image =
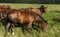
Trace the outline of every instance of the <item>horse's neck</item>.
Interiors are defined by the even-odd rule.
[[[40,21],[45,21],[45,20],[41,15],[37,14],[36,15],[38,16],[40,16],[38,17],[42,20]]]

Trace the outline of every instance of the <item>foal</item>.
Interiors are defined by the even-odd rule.
[[[8,25],[7,23],[6,29],[8,32],[9,26],[11,28],[13,33],[14,33],[14,29],[13,28],[15,24],[19,23],[23,25],[23,24],[27,24],[27,28],[29,32],[30,31],[32,30],[32,26],[33,22],[37,21],[38,23],[39,21],[39,26],[41,27],[43,31],[46,31],[47,23],[44,19],[41,18],[43,17],[38,14],[30,12],[32,13],[30,13],[25,11],[25,12],[21,10],[11,10],[13,11],[9,11],[7,15],[8,20],[7,18],[8,22]],[[10,23],[11,23],[11,24],[10,25]]]

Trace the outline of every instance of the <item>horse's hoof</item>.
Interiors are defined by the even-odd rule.
[[[12,35],[15,35],[13,31]]]

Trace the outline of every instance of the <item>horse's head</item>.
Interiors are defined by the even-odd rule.
[[[8,15],[4,12],[0,12],[0,19],[2,20],[6,18],[7,16]]]
[[[2,5],[1,8],[10,9],[10,6],[8,5]]]
[[[7,15],[8,11],[10,10],[10,6],[8,5],[2,5],[0,8],[0,19],[4,19]]]
[[[47,8],[45,5],[41,5],[41,7],[39,8],[41,12],[46,14]]]
[[[48,25],[47,20],[45,20],[42,16],[38,15],[37,15],[36,19],[37,19],[39,23],[39,27],[41,27],[42,31],[45,32],[47,27],[47,23]]]
[[[45,31],[46,33],[47,25],[48,24],[46,20],[44,21],[40,21],[39,25],[44,33]]]

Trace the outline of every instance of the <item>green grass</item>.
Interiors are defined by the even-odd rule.
[[[20,27],[16,27],[14,28],[15,32],[14,30],[15,34],[14,36],[10,33],[5,36],[8,37],[60,37],[60,5],[58,4],[44,4],[48,7],[47,10],[47,14],[46,15],[44,14],[42,15],[44,19],[48,20],[48,27],[46,32],[45,33],[41,31],[41,29],[39,29],[40,31],[40,33],[37,31],[33,29],[33,31],[32,29],[33,34],[26,33],[28,32],[26,30],[25,36],[23,33]],[[23,8],[32,7],[36,8],[41,6],[41,4],[7,4],[11,6],[11,8],[18,9]],[[1,26],[0,29],[0,37],[4,37],[5,33],[5,31],[4,26]],[[4,3],[0,5],[6,4],[7,3]]]

